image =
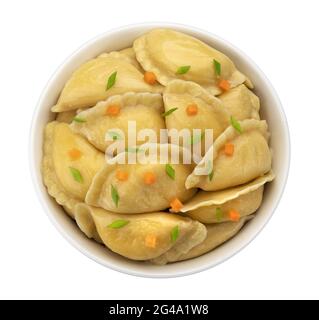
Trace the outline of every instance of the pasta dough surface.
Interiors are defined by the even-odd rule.
[[[160,129],[165,129],[165,123],[162,114],[164,110],[162,97],[160,94],[142,93],[124,93],[126,94],[113,96],[104,101],[100,102],[94,107],[79,113],[77,117],[81,118],[81,122],[74,122],[70,125],[74,132],[81,134],[83,136],[98,149],[105,152],[107,147],[113,143],[112,136],[106,141],[107,133],[110,135],[114,134],[117,140],[125,142],[124,147],[128,147],[128,121],[134,121],[136,125],[136,133],[143,129],[150,129],[154,130],[158,138],[160,137]],[[108,109],[116,106],[119,110],[116,116],[107,114]],[[142,144],[148,141],[142,141],[137,144]]]
[[[211,156],[213,163],[213,176],[211,180],[209,175],[195,175],[196,167],[186,181],[186,188],[198,187],[206,191],[214,191],[223,189],[246,183],[267,173],[271,168],[271,152],[268,145],[268,141],[269,135],[266,121],[260,121],[252,119],[240,121],[241,133],[231,126],[226,129],[217,139],[214,143],[213,150],[213,155],[209,151],[197,166],[199,168],[204,167]],[[224,151],[225,143],[231,143],[234,148],[234,152],[232,156],[227,156]]]
[[[237,70],[233,62],[225,55],[219,51],[209,46],[198,39],[183,33],[168,29],[155,29],[136,39],[133,46],[136,54],[136,58],[145,70],[153,72],[156,76],[159,82],[165,86],[173,79],[179,79],[193,81],[206,88],[211,94],[215,95],[222,92],[218,85],[220,79],[214,74],[213,59],[217,60],[221,65],[221,78],[229,81],[232,88],[242,83],[246,80],[245,76]],[[178,69],[184,66],[190,67],[188,72],[184,74],[178,74]]]
[[[97,102],[102,101],[113,95],[120,94],[127,92],[162,92],[161,86],[157,85],[148,85],[143,79],[143,74],[122,54],[106,54],[97,58],[90,60],[82,65],[73,73],[63,89],[56,105],[52,107],[52,112],[59,112],[94,106]],[[110,76],[116,72],[115,84],[107,90],[107,83]]]
[[[191,130],[196,129],[213,129],[213,135],[215,140],[228,126],[229,124],[230,115],[224,107],[219,99],[211,95],[204,89],[196,83],[190,81],[174,80],[167,85],[164,91],[163,98],[166,112],[173,108],[173,107],[178,109],[165,118],[167,128],[181,130],[186,128]],[[189,108],[194,106],[196,112],[195,114],[189,113]]]
[[[99,236],[105,245],[111,250],[125,257],[135,260],[149,260],[162,255],[170,255],[176,259],[187,252],[192,248],[202,242],[206,237],[207,232],[205,226],[200,223],[178,215],[162,212],[157,212],[144,214],[128,215],[121,215],[104,210],[100,208],[93,207],[83,204],[79,204],[76,208],[76,221],[82,231],[89,235],[93,234],[92,229],[93,222]],[[172,239],[172,230],[178,230],[178,234],[177,238]],[[114,228],[111,224],[115,225],[121,222],[123,226]]]
[[[262,201],[264,184],[273,180],[275,175],[271,172],[246,184],[218,191],[200,191],[182,207],[181,212],[185,213],[190,217],[203,223],[218,223],[231,220],[229,213],[231,210],[235,210],[239,213],[240,217],[244,217],[253,213],[258,209]]]
[[[127,153],[121,153],[109,161],[95,177],[86,197],[85,202],[90,205],[100,207],[113,212],[122,213],[137,213],[150,212],[168,209],[172,201],[176,198],[183,202],[192,197],[197,189],[186,190],[185,186],[185,181],[187,177],[191,172],[193,168],[193,164],[170,164],[168,160],[160,164],[160,159],[154,163],[149,162],[132,164],[126,163],[120,164],[119,161],[128,156]],[[160,145],[154,145],[157,150],[167,148],[172,152],[178,152],[180,155],[183,149],[175,145],[158,144]],[[170,165],[174,172],[174,179],[167,172],[166,163]],[[123,181],[118,179],[118,172],[125,174],[127,178]],[[152,176],[152,181],[148,181],[148,176]],[[117,195],[117,202],[114,198],[115,192]],[[149,145],[142,145],[141,148],[145,148]]]
[[[44,146],[44,154],[42,164],[42,171],[44,182],[48,189],[48,193],[55,198],[58,203],[65,207],[69,214],[73,216],[74,206],[78,203],[84,200],[87,192],[94,176],[105,163],[104,154],[98,151],[80,136],[73,133],[67,124],[54,121],[47,124],[45,131]]]

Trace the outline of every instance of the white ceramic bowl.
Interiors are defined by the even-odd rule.
[[[272,215],[282,195],[288,175],[290,155],[289,133],[285,115],[277,95],[269,81],[256,64],[242,52],[229,43],[210,33],[189,26],[164,23],[146,23],[127,26],[107,32],[86,43],[67,59],[54,74],[43,91],[34,114],[30,139],[30,154],[31,170],[34,184],[41,202],[50,219],[65,238],[84,254],[99,263],[112,269],[136,276],[155,277],[176,277],[196,273],[212,267],[228,259],[243,248],[260,232]],[[50,111],[51,106],[55,104],[61,90],[73,71],[84,62],[104,52],[122,49],[131,46],[134,39],[151,29],[159,27],[168,27],[195,36],[229,56],[235,63],[240,70],[249,76],[255,85],[255,91],[261,100],[261,110],[262,118],[267,120],[271,134],[271,139],[270,143],[273,150],[273,169],[276,175],[276,179],[266,186],[262,204],[255,218],[246,224],[239,234],[229,241],[211,252],[194,259],[162,266],[151,265],[141,262],[134,262],[115,254],[93,241],[89,240],[48,194],[43,184],[40,169],[42,154],[43,132],[46,123],[53,120],[54,116]]]

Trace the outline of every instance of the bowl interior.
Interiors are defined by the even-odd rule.
[[[227,259],[244,247],[256,236],[266,223],[274,211],[279,201],[284,188],[288,173],[290,155],[289,134],[285,116],[278,98],[274,90],[268,80],[259,68],[241,51],[230,44],[214,35],[195,28],[181,25],[156,23],[129,26],[108,32],[94,39],[83,46],[64,62],[51,79],[44,90],[34,114],[30,145],[31,169],[35,185],[40,199],[45,209],[52,221],[61,233],[77,248],[89,257],[102,264],[118,271],[139,276],[162,277],[180,276],[201,271],[213,266]],[[61,90],[73,71],[84,62],[96,56],[101,53],[125,48],[131,46],[134,39],[151,29],[158,27],[168,27],[195,36],[229,56],[243,73],[247,74],[254,84],[256,94],[261,98],[261,112],[262,118],[267,120],[271,136],[270,144],[273,151],[273,170],[276,175],[276,179],[266,186],[263,201],[255,218],[246,224],[242,230],[233,238],[213,251],[195,259],[162,266],[156,266],[141,262],[131,261],[111,252],[101,245],[88,239],[48,194],[43,184],[40,170],[42,155],[43,131],[47,122],[53,120],[54,116],[49,110],[55,103]]]

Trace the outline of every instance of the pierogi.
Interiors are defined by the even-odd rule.
[[[247,223],[256,216],[263,203],[263,196],[275,175],[272,168],[273,153],[270,146],[270,134],[267,122],[261,118],[263,103],[254,91],[254,84],[225,53],[195,37],[175,30],[162,28],[150,30],[141,35],[121,50],[101,53],[74,68],[66,82],[61,85],[62,90],[51,110],[54,114],[44,130],[43,154],[41,167],[44,184],[49,195],[75,222],[80,232],[93,242],[97,242],[112,254],[141,263],[163,265],[195,258],[208,253],[231,239],[236,242],[236,236]]]

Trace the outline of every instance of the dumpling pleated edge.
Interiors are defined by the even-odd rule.
[[[72,198],[67,194],[62,185],[56,183],[59,181],[55,171],[52,154],[52,148],[54,141],[54,129],[58,122],[54,121],[47,124],[45,128],[44,140],[43,149],[43,156],[41,168],[44,183],[47,188],[49,195],[53,197],[56,201],[56,202],[64,207],[66,212],[74,219],[74,207],[82,201]]]

